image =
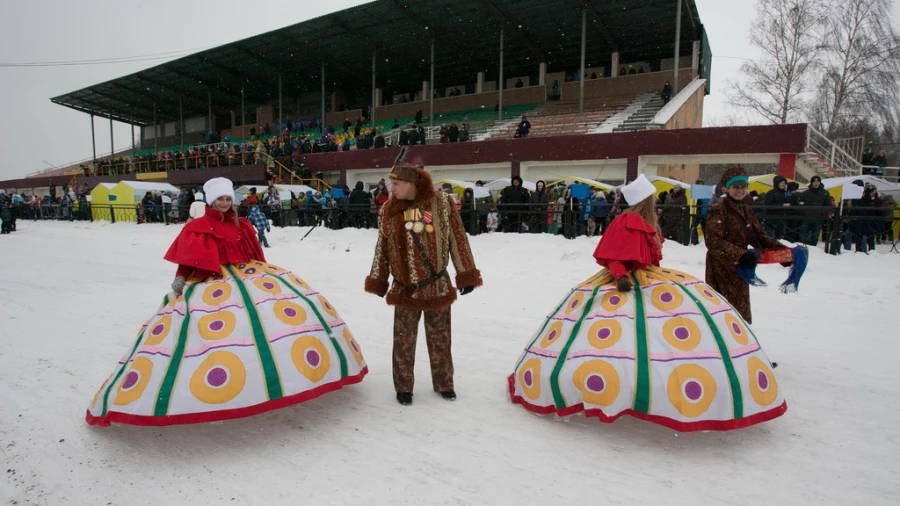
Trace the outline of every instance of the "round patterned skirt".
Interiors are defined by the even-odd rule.
[[[115,423],[154,426],[210,422],[249,416],[302,402],[361,381],[368,371],[359,344],[329,301],[297,276],[279,267],[260,262],[223,266],[221,277],[189,280],[182,295],[169,294],[153,317],[141,328],[136,340],[94,397],[86,416],[88,424],[106,426]]]
[[[787,408],[769,362],[750,327],[724,298],[701,281],[683,272],[655,267],[632,273],[633,293],[618,292],[613,277],[606,268],[572,290],[547,319],[522,354],[509,381],[511,399],[534,413],[566,416],[580,412],[608,423],[626,414],[680,431],[737,429],[767,421],[784,414]]]

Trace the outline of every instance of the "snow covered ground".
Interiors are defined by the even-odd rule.
[[[523,346],[569,288],[597,270],[591,258],[595,240],[494,234],[471,239],[486,285],[454,305],[454,354],[459,401],[449,404],[432,392],[423,334],[418,348],[416,402],[406,409],[395,403],[391,377],[391,311],[380,298],[362,292],[375,241],[375,231],[316,231],[300,243],[304,229],[272,229],[269,261],[293,270],[329,297],[360,341],[371,372],[360,384],[304,404],[250,418],[216,424],[162,428],[90,427],[83,420],[89,400],[166,292],[175,269],[160,258],[181,227],[125,224],[20,223],[18,233],[0,238],[0,484],[0,504],[74,505],[289,504],[295,505],[512,504],[900,504],[900,315],[900,255],[881,250],[873,255],[849,254],[834,258],[815,249],[799,294],[783,295],[776,289],[787,273],[779,266],[762,266],[761,275],[771,286],[753,289],[754,327],[768,355],[781,364],[775,373],[790,408],[784,417],[739,432],[682,434],[628,417],[609,425],[575,416],[565,422],[531,414],[507,401],[506,380]],[[666,244],[664,265],[703,277],[705,248]]]

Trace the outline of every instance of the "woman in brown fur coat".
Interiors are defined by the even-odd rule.
[[[752,323],[749,284],[736,273],[737,267],[754,268],[757,260],[747,251],[748,245],[758,249],[785,248],[780,242],[768,236],[754,215],[753,210],[744,202],[747,196],[748,180],[747,172],[740,166],[727,170],[721,180],[726,189],[726,195],[721,203],[712,207],[708,213],[705,235],[706,245],[708,250],[706,258],[706,282],[715,290],[726,298],[731,305],[735,307],[747,323]]]
[[[476,267],[460,216],[450,196],[435,192],[429,173],[415,165],[401,164],[393,167],[390,174],[392,198],[381,209],[378,240],[371,272],[364,283],[366,291],[386,298],[387,303],[395,307],[393,359],[393,374],[398,403],[405,405],[411,404],[414,379],[413,375],[418,323],[424,312],[426,337],[431,365],[433,388],[448,400],[455,400],[451,346],[451,318],[450,307],[457,295],[447,270],[451,260],[456,270],[455,282],[463,296],[482,284],[480,272]],[[389,275],[393,276],[392,284],[387,283]]]

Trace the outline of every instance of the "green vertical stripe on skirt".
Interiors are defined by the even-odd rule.
[[[602,285],[600,285],[594,288],[590,297],[585,304],[580,317],[574,326],[564,347],[558,357],[550,378],[550,384],[555,404],[557,409],[562,409],[567,406],[566,402],[559,386],[559,377],[562,369],[565,364],[570,347],[577,336],[584,320],[589,313],[593,305],[594,300],[598,291]]]
[[[102,416],[106,415],[108,411],[108,398],[114,384],[116,383],[123,373],[128,364],[133,357],[142,342],[147,329],[148,328],[144,328],[138,337],[131,351],[126,359],[119,369],[112,381],[108,385],[104,394],[103,395]],[[169,302],[169,297],[167,294],[164,298],[162,305],[163,309]],[[149,325],[153,323],[151,318]]]
[[[232,266],[226,266],[226,270],[233,278],[240,291],[250,321],[257,352],[259,357],[264,375],[269,400],[279,399],[284,396],[279,373],[266,335],[264,330],[255,304],[243,282],[236,274]]]
[[[733,402],[733,418],[738,419],[743,418],[743,402],[740,382],[731,359],[730,352],[720,331],[709,313],[699,299],[694,296],[687,287],[677,284],[694,302],[703,315],[710,329],[713,334],[727,374]]]
[[[286,281],[280,276],[271,274],[281,281],[294,293],[306,302],[313,311],[331,341],[334,348],[339,359],[342,378],[349,375],[348,367],[346,358],[328,323],[318,310],[313,302],[299,291],[290,283]]]
[[[185,313],[180,327],[178,339],[172,353],[166,373],[157,396],[157,400],[154,411],[154,416],[165,416],[168,412],[172,390],[176,381],[185,350],[190,327],[191,313],[190,315],[189,301],[197,285],[198,284],[190,284],[184,294]]]
[[[646,310],[640,283],[636,275],[632,273],[634,303],[635,307],[635,349],[636,353],[635,362],[636,377],[635,388],[635,395],[632,408],[639,413],[649,414],[651,397],[650,365],[647,332]]]

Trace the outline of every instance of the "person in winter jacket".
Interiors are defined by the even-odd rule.
[[[529,228],[532,233],[546,233],[548,226],[548,213],[550,201],[550,195],[546,188],[545,181],[539,180],[536,184],[536,190],[530,194],[530,204],[529,211],[530,217],[529,221],[530,225]]]
[[[670,192],[666,202],[666,206],[663,210],[663,215],[665,219],[664,237],[678,242],[685,245],[689,243],[689,239],[684,232],[683,227],[689,215],[688,205],[685,188],[676,185]]]
[[[426,337],[431,365],[433,389],[447,400],[455,400],[451,346],[451,306],[458,296],[447,269],[451,260],[457,272],[455,279],[460,295],[466,295],[483,284],[481,274],[476,266],[461,219],[453,201],[448,195],[435,192],[430,174],[420,167],[409,164],[397,164],[390,171],[392,197],[381,210],[378,238],[371,270],[365,281],[365,291],[386,298],[386,302],[394,307],[393,379],[398,401],[401,405],[411,405],[413,396],[415,351],[419,322],[424,313]]]
[[[608,200],[608,196],[601,190],[597,190],[593,195],[590,202],[591,209],[588,227],[588,236],[592,237],[596,235],[601,235],[606,231],[610,205]]]
[[[198,191],[194,195],[195,200],[191,205],[189,211],[189,217],[188,221],[199,218],[205,215],[207,205],[204,201],[204,194]]]
[[[740,314],[747,323],[752,323],[749,284],[737,274],[737,267],[754,268],[757,262],[754,256],[747,251],[748,245],[758,249],[785,249],[780,242],[766,234],[746,202],[746,198],[749,179],[745,170],[741,166],[726,170],[721,181],[727,192],[726,198],[721,204],[711,208],[707,216],[706,241],[707,250],[706,261],[706,283],[725,298]]]
[[[812,177],[807,190],[798,196],[798,204],[801,208],[802,218],[802,223],[800,229],[800,241],[812,246],[817,246],[823,223],[831,208],[831,196],[825,189],[822,184],[821,177],[817,175]]]
[[[453,143],[458,142],[460,133],[458,126],[454,123],[452,123],[448,130],[448,134],[449,142]]]
[[[258,206],[251,206],[248,221],[250,221],[257,230],[259,243],[266,248],[270,247],[264,232],[270,232],[270,225],[267,217],[262,212]]]
[[[767,192],[763,200],[763,204],[767,209],[764,210],[765,221],[764,221],[767,234],[777,239],[784,238],[786,231],[786,225],[785,221],[787,208],[790,207],[787,191],[787,179],[779,175],[773,178],[773,189]]]
[[[522,213],[527,211],[530,198],[528,190],[522,186],[523,180],[518,176],[514,176],[511,180],[511,185],[506,187],[503,191],[499,203],[499,207],[502,214],[501,221],[504,232],[521,232]]]
[[[363,182],[359,181],[350,193],[348,203],[351,216],[352,225],[356,228],[367,227],[366,218],[369,213],[369,205],[371,197],[369,193],[365,191]]]
[[[856,247],[855,251],[867,253],[875,248],[875,237],[880,234],[882,223],[879,219],[882,215],[881,209],[883,205],[876,187],[871,184],[865,184],[862,199],[852,200],[847,214],[853,218],[849,225],[849,230],[855,241]]]

